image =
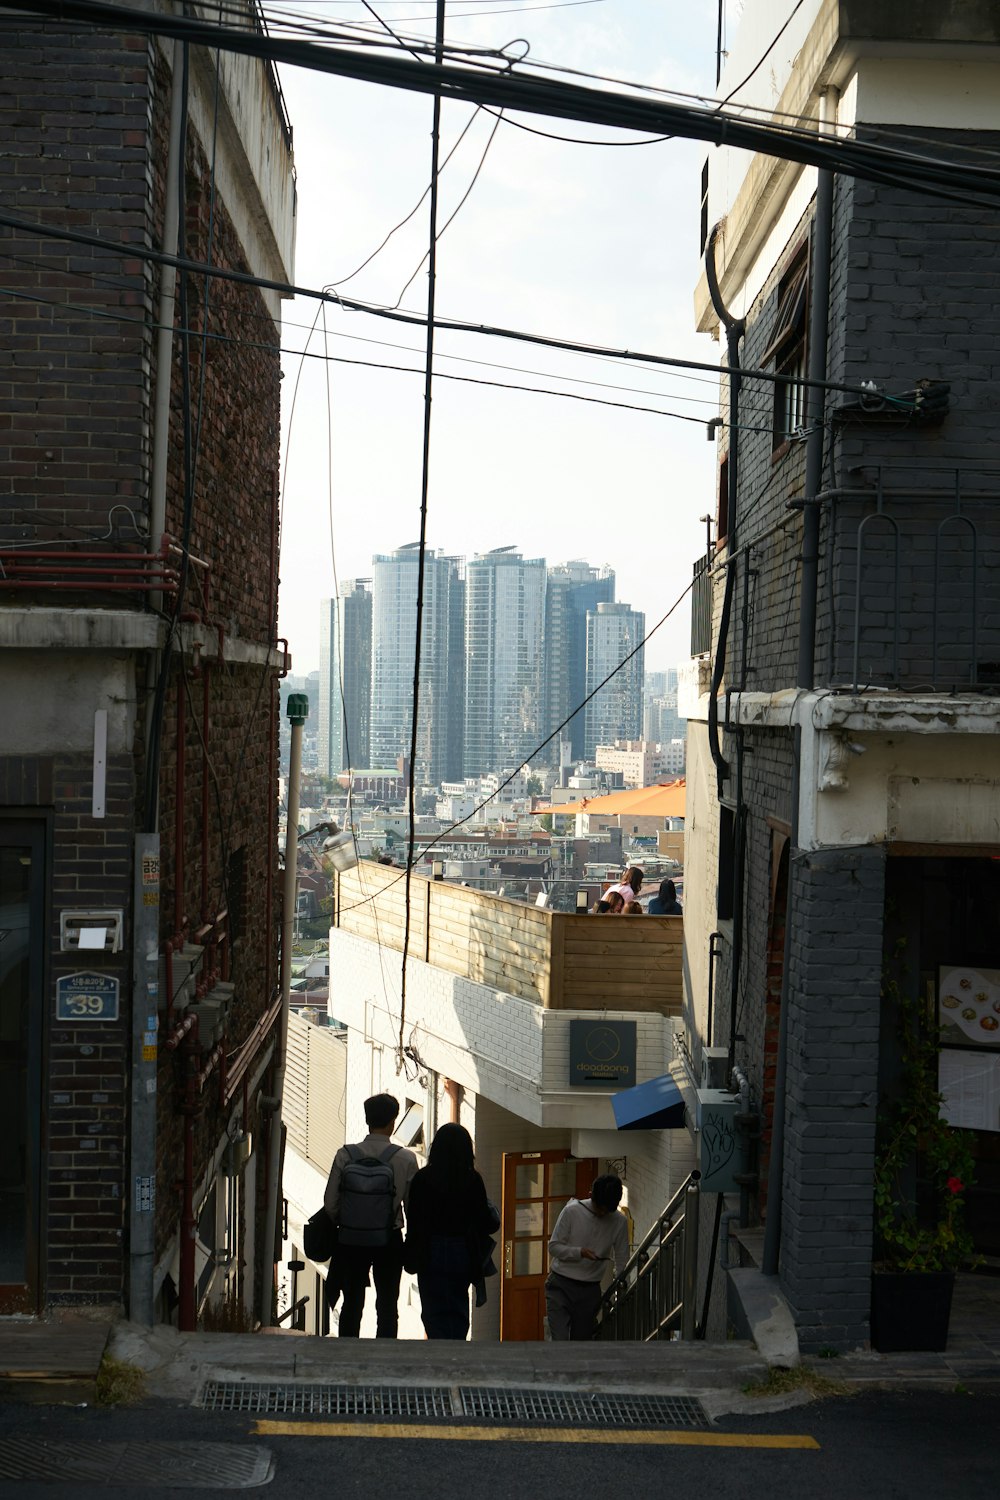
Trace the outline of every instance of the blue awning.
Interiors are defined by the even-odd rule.
[[[670,1074],[666,1074],[618,1093],[611,1098],[617,1130],[662,1129],[684,1128],[685,1106],[681,1089]]]

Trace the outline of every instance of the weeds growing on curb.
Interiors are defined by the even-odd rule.
[[[143,1393],[144,1377],[142,1370],[130,1364],[105,1354],[99,1367],[96,1378],[96,1403],[101,1406],[127,1405],[139,1400]]]
[[[815,1398],[850,1395],[854,1394],[853,1388],[843,1382],[831,1379],[807,1365],[801,1365],[792,1369],[772,1368],[765,1380],[745,1385],[744,1394],[753,1398],[763,1398],[805,1391]]]

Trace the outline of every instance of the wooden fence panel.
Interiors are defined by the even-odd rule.
[[[681,1010],[683,918],[634,918],[621,921],[555,912],[417,875],[411,879],[410,954],[441,969],[556,1009],[620,1009],[678,1014]],[[338,878],[337,915],[341,929],[401,951],[405,924],[405,882],[399,869],[365,862]]]

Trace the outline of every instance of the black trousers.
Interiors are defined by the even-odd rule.
[[[546,1308],[551,1337],[553,1341],[590,1340],[594,1335],[596,1315],[602,1298],[601,1282],[586,1282],[564,1276],[553,1271],[545,1283]]]
[[[343,1299],[339,1323],[339,1337],[344,1338],[358,1338],[370,1272],[375,1285],[378,1338],[396,1338],[398,1330],[398,1301],[403,1259],[402,1231],[396,1229],[389,1244],[384,1247],[363,1247],[340,1244],[337,1251],[337,1266]]]

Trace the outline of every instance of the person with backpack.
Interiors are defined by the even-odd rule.
[[[358,1339],[370,1274],[375,1284],[378,1338],[396,1338],[398,1329],[398,1299],[403,1261],[402,1216],[418,1161],[412,1151],[390,1143],[400,1106],[396,1098],[386,1092],[368,1098],[363,1106],[369,1133],[361,1143],[342,1146],[333,1159],[323,1204],[337,1232],[336,1262],[343,1297],[338,1336]]]

